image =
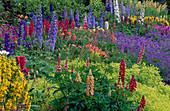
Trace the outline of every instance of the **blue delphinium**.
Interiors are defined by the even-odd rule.
[[[48,38],[52,40],[51,45],[53,54],[54,52],[55,45],[57,34],[58,28],[57,27],[56,18],[54,10],[53,13],[52,20],[49,31],[49,35]]]
[[[32,13],[31,11],[29,17],[33,17],[34,15],[33,11]]]
[[[64,14],[64,19],[68,18],[67,17],[67,9],[65,5],[64,9],[64,13],[63,16]]]
[[[52,4],[51,2],[50,4],[50,12],[52,12],[53,11]]]
[[[26,36],[25,38],[26,28],[25,21],[23,20],[21,20],[19,27],[18,41],[18,45],[22,44],[21,43],[21,41],[24,46],[25,44]]]
[[[34,41],[37,41],[39,42],[41,47],[42,47],[42,38],[43,40],[42,34],[43,24],[42,20],[42,16],[41,12],[42,14],[41,9],[41,4],[38,9],[37,18],[36,24],[35,27],[35,33],[34,37],[38,37],[38,39]],[[36,42],[34,42],[34,43],[35,43]]]
[[[78,29],[80,25],[79,24],[79,17],[78,8],[76,14],[75,19],[76,27],[78,27]]]
[[[92,23],[94,29],[95,27],[95,15],[93,15],[92,18]]]
[[[70,17],[69,24],[71,24],[71,21],[72,23],[74,16],[73,15],[72,8],[70,11]]]

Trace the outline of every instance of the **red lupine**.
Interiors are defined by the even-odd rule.
[[[50,24],[48,20],[46,20],[45,27],[45,33],[48,34],[49,32]]]
[[[66,62],[64,66],[65,69],[68,69],[69,68],[68,63],[68,59],[67,57]]]
[[[87,58],[86,67],[87,69],[89,66],[89,58]]]
[[[63,19],[60,24],[61,27],[64,27]]]
[[[129,84],[129,88],[131,89],[130,92],[135,91],[137,90],[134,88],[137,88],[137,84],[135,79],[134,76],[133,74]]]
[[[25,60],[25,56],[21,55],[20,58],[20,65],[21,69],[23,69],[26,62]]]
[[[61,69],[61,65],[60,54],[59,54],[57,67],[56,68],[56,72],[62,72]]]
[[[73,75],[74,71],[74,65],[72,63],[72,68],[71,72]]]
[[[86,21],[83,27],[84,27],[84,29],[88,30],[88,25]]]
[[[65,24],[67,27],[68,29],[69,27],[69,19],[65,19]]]
[[[123,59],[122,58],[120,65],[120,69],[119,74],[118,83],[118,85],[121,79],[122,85],[124,87],[125,73],[125,63]]]
[[[23,73],[28,74],[29,70],[28,68],[23,68],[22,72],[25,72]]]
[[[138,56],[137,63],[140,63],[142,60],[143,56],[141,55],[144,55],[145,45],[145,43],[143,43],[143,46],[141,50],[140,51],[139,58]]]
[[[32,38],[34,30],[34,22],[32,20],[29,27],[29,34],[31,38]]]
[[[60,24],[58,18],[57,21],[58,28],[60,28]]]
[[[144,95],[143,95],[140,103],[140,107],[143,108],[145,107],[146,100],[145,99]]]
[[[75,22],[73,18],[73,21],[71,23],[71,29],[75,31]]]
[[[28,30],[27,24],[25,22],[26,30],[25,36],[27,36]]]
[[[141,107],[139,105],[138,108],[136,111],[141,111]]]

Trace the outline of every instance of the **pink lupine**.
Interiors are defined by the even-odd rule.
[[[73,75],[74,71],[74,65],[72,63],[72,68],[71,72]]]
[[[59,54],[57,67],[56,68],[56,72],[62,72],[61,69],[61,65],[60,54]]]
[[[133,74],[129,84],[129,88],[131,89],[130,92],[135,91],[137,90],[134,88],[137,88],[137,84],[135,79],[134,76]]]
[[[69,68],[68,63],[68,58],[67,58],[65,63],[64,68],[67,69]]]
[[[139,58],[138,56],[137,63],[140,63],[141,62],[143,57],[141,56],[144,55],[145,45],[145,43],[143,43],[143,46],[141,50],[140,51]]]
[[[113,28],[116,28],[116,23],[114,21],[113,26]]]
[[[86,67],[87,68],[88,68],[90,63],[89,62],[89,58],[87,58]]]
[[[26,62],[25,60],[25,56],[21,55],[20,58],[20,65],[21,69],[23,69]]]

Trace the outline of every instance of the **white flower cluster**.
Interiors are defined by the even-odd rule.
[[[142,26],[144,22],[144,18],[145,8],[143,4],[142,7],[140,11],[140,20],[142,20],[138,22],[141,23],[142,21]]]
[[[114,0],[113,2],[114,6],[114,12],[115,18],[118,22],[119,24],[120,22],[120,15],[119,11],[118,0]]]
[[[10,53],[4,50],[2,50],[1,52],[0,50],[0,54],[3,55],[3,54],[8,55]]]

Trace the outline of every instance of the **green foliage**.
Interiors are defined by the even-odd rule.
[[[45,77],[42,78],[38,78],[36,82],[34,80],[30,80],[29,82],[31,86],[32,85],[30,89],[29,93],[31,97],[30,102],[31,100],[32,105],[31,106],[31,110],[41,111],[46,109],[43,108],[48,108],[51,101],[55,98],[63,97],[61,96],[61,92],[55,93],[53,96],[54,89],[51,87],[58,87],[58,85],[53,83],[48,82],[45,78]],[[48,90],[47,88],[49,87],[50,89]]]

